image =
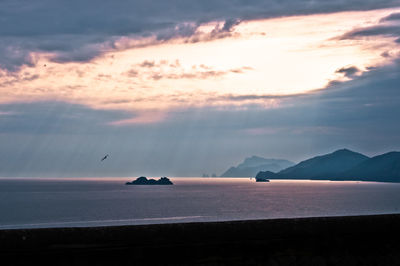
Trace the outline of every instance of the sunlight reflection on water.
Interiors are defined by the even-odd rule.
[[[180,178],[170,178],[174,182],[174,186],[126,186],[125,183],[135,178],[17,178],[0,178],[0,228],[64,227],[162,223],[208,221],[301,217],[395,213],[400,213],[400,184],[367,182],[288,180],[272,180],[268,183],[256,183],[254,179],[244,178]]]

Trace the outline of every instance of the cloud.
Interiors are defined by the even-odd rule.
[[[5,69],[10,71],[14,71],[18,70],[19,66],[24,65],[30,66],[34,66],[35,64],[35,59],[34,57],[28,49],[24,49],[23,47],[14,46],[5,44],[5,43],[0,40],[0,69]]]
[[[346,66],[341,68],[337,70],[336,69],[336,73],[345,74],[343,75],[350,78],[352,77],[356,74],[360,72],[360,71],[357,67],[353,66]]]
[[[230,73],[239,74],[243,73],[243,69],[229,69],[231,70],[223,71],[214,70],[198,71],[194,71],[186,72],[175,74],[173,73],[165,75],[164,76],[159,74],[157,76],[157,80],[162,79],[201,79],[216,78],[224,76]]]
[[[155,62],[153,61],[147,61],[147,60],[143,62],[138,66],[142,67],[151,68],[155,66]]]
[[[400,20],[400,13],[394,13],[390,14],[391,15],[385,17],[380,20],[382,22],[396,20]]]
[[[138,77],[139,73],[137,70],[133,69],[132,69],[128,71],[127,74],[128,77],[134,78]]]
[[[29,72],[26,72],[22,73],[16,73],[12,75],[8,75],[9,78],[2,82],[0,82],[0,86],[11,86],[17,84],[21,82],[27,82],[39,79],[40,77],[40,75],[38,74],[34,74]]]
[[[231,32],[235,26],[239,25],[241,21],[238,19],[230,19],[226,20],[221,30],[219,31],[226,32]]]
[[[356,29],[342,36],[342,39],[348,39],[360,37],[364,37],[380,35],[393,36],[398,36],[400,33],[400,26],[396,26],[392,25],[388,26],[384,25],[380,25],[376,26],[368,27],[357,29]]]
[[[156,42],[154,43],[162,43],[170,40],[176,38],[188,38],[195,34],[197,30],[200,25],[199,23],[189,22],[184,22],[174,26],[173,28],[166,28],[156,32]]]
[[[234,31],[235,26],[239,25],[241,21],[238,19],[227,19],[226,21],[214,22],[207,23],[207,22],[202,23],[198,22],[185,22],[178,24],[171,28],[167,28],[155,31],[151,33],[142,35],[131,36],[128,38],[121,38],[117,39],[109,46],[115,49],[141,48],[168,43],[178,44],[176,43],[189,43],[208,42],[220,39],[240,36],[240,34]],[[211,29],[209,24],[213,25]],[[207,27],[207,31],[203,29]]]
[[[174,61],[163,60],[157,61],[153,61],[145,60],[142,62],[133,66],[134,68],[124,73],[125,75],[131,78],[138,78],[151,79],[155,81],[166,79],[174,80],[181,79],[203,79],[216,78],[224,76],[228,74],[242,74],[246,72],[254,70],[253,68],[247,66],[236,68],[229,69],[225,70],[218,70],[204,64],[193,65],[188,70],[183,67],[178,59]]]
[[[251,94],[240,97],[225,95],[235,100],[259,99],[260,101],[279,100],[280,104],[272,108],[264,108],[261,103],[241,106],[227,105],[222,108],[218,106],[194,107],[170,110],[167,114],[168,119],[162,119],[155,123],[131,123],[130,119],[140,118],[139,114],[113,110],[97,110],[81,105],[58,102],[31,102],[0,105],[0,143],[2,150],[0,157],[0,176],[131,176],[145,174],[151,176],[164,175],[177,176],[200,175],[204,172],[221,172],[234,162],[253,154],[264,156],[285,158],[298,161],[307,157],[345,147],[372,155],[390,150],[400,149],[400,125],[398,121],[400,94],[398,87],[400,80],[400,61],[381,68],[376,68],[357,76],[346,82],[338,82],[324,89],[310,94],[292,95],[283,97]],[[99,165],[99,160],[106,152],[112,156],[106,164]],[[148,118],[157,117],[157,113],[148,112]]]
[[[363,138],[380,139],[382,142],[384,137],[393,138],[398,138],[400,131],[400,125],[396,122],[399,109],[400,93],[398,89],[400,62],[397,61],[391,65],[381,68],[377,68],[356,77],[352,80],[344,82],[338,82],[326,88],[309,93],[282,96],[274,95],[251,95],[237,96],[225,95],[230,100],[244,101],[248,99],[279,100],[280,104],[273,108],[264,109],[262,105],[250,104],[247,109],[239,108],[233,106],[222,109],[209,107],[207,111],[203,110],[205,118],[219,116],[213,113],[219,110],[221,116],[227,116],[219,122],[221,127],[249,128],[282,128],[291,129],[307,128],[307,132],[312,132],[313,127],[319,128],[315,134],[320,134],[320,128],[326,128],[337,129],[336,133],[341,132],[343,138],[356,139],[359,133]],[[252,118],[242,125],[236,124],[237,121],[246,120],[248,116]],[[379,131],[383,135],[376,135]],[[385,146],[391,142],[387,141]]]
[[[230,37],[235,37],[239,36],[239,33],[235,33],[234,31],[234,27],[240,24],[241,21],[238,19],[228,19],[223,23],[217,23],[212,30],[208,32],[204,32],[200,30],[199,31],[199,27],[190,35],[185,39],[182,42],[189,43],[206,42]]]
[[[239,38],[197,45],[174,44],[109,53],[90,63],[78,63],[64,64],[45,61],[33,68],[24,68],[21,72],[10,73],[2,72],[1,102],[46,100],[55,99],[84,104],[99,109],[116,109],[137,111],[158,109],[167,110],[182,107],[216,106],[258,104],[265,100],[265,107],[277,104],[272,100],[283,99],[278,95],[304,92],[323,87],[331,80],[349,80],[355,70],[368,71],[374,66],[384,65],[395,57],[392,42],[386,38],[370,38],[379,41],[384,47],[371,49],[368,40],[344,42],[340,43],[329,39],[360,24],[373,23],[389,13],[387,9],[368,12],[337,13],[326,15],[306,16],[247,22],[235,30],[234,25],[238,25],[239,21],[214,22],[202,27],[201,31],[210,32],[216,29],[220,32],[237,30],[243,35]],[[265,37],[250,35],[261,29],[270,29],[270,35]],[[387,51],[391,58],[384,58],[380,55]],[[282,30],[295,27],[299,27],[295,32]],[[23,72],[29,72],[32,79],[22,76]],[[337,21],[347,25],[344,29]],[[292,50],[294,42],[297,49]],[[128,98],[129,102],[120,101]],[[317,25],[315,29],[311,25]],[[388,42],[391,46],[385,46]]]
[[[89,0],[85,1],[41,0],[37,1],[21,0],[2,0],[0,4],[0,35],[2,39],[0,43],[0,67],[10,71],[14,71],[24,64],[30,65],[35,64],[34,53],[41,52],[51,53],[51,59],[57,62],[82,61],[88,61],[105,52],[121,46],[121,38],[126,37],[137,40],[146,39],[142,44],[149,43],[147,38],[154,37],[150,43],[167,41],[173,38],[188,38],[192,42],[209,40],[231,36],[233,28],[241,21],[253,19],[343,11],[348,10],[366,10],[398,6],[398,1],[392,0],[374,1],[376,0],[330,1],[319,0],[315,1],[303,0],[299,1],[281,0],[272,0],[264,1],[260,0],[242,1],[220,0],[190,0],[186,1],[174,0],[169,1],[155,0],[150,3],[144,0],[122,1]],[[224,23],[213,30],[212,34],[196,36],[199,25],[214,21],[223,21]]]
[[[379,20],[379,24],[377,25],[366,27],[356,28],[340,37],[341,40],[349,39],[353,39],[365,37],[377,36],[379,35],[393,37],[400,37],[400,13],[393,13]]]
[[[279,95],[268,95],[270,94],[264,95],[251,95],[253,94],[245,95],[233,95],[229,94],[212,98],[209,100],[218,101],[220,100],[225,101],[234,101],[232,102],[238,101],[259,100],[268,100],[291,99],[293,98],[305,96],[307,94],[301,93],[303,94],[299,94]]]

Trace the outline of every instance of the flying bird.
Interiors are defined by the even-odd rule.
[[[103,161],[108,158],[109,154],[106,155],[100,160]]]

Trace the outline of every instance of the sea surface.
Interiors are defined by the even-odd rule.
[[[389,183],[324,181],[300,181],[272,180],[268,183],[256,183],[254,179],[242,178],[170,178],[175,184],[171,186],[128,186],[124,184],[133,178],[17,178],[1,178],[0,183],[0,229],[25,228],[73,227],[148,224],[186,222],[241,220],[248,219],[284,218],[303,217],[355,215],[400,213],[400,184]]]

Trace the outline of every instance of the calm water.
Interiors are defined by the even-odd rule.
[[[175,185],[171,186],[127,186],[123,184],[132,178],[98,178],[96,179],[0,179],[0,228],[69,227],[160,223],[274,218],[373,214],[400,213],[400,184],[357,182],[299,181],[287,181],[273,180],[269,183],[257,183],[253,180],[233,178],[171,178]]]

